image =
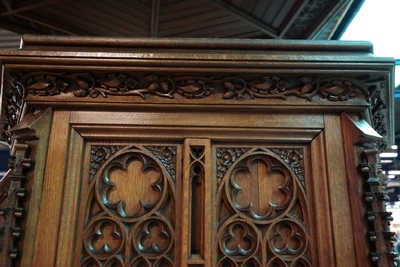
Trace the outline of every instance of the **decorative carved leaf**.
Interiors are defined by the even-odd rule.
[[[194,84],[183,86],[177,86],[177,88],[181,90],[183,93],[192,94],[197,92],[201,90],[201,86],[200,88],[199,84],[194,83]]]
[[[47,79],[41,79],[39,80],[38,80],[34,83],[27,86],[27,89],[36,90],[44,90],[48,88],[49,88],[52,83]]]
[[[303,94],[305,94],[311,91],[313,88],[310,84],[306,84],[308,85],[304,85],[301,89],[300,93]]]
[[[347,87],[343,85],[335,85],[337,86],[332,86],[327,88],[321,89],[326,93],[331,95],[335,95],[337,96],[341,94],[346,91]]]
[[[270,77],[263,77],[262,76],[261,81],[257,79],[248,84],[250,85],[250,86],[259,90],[260,91],[268,91],[271,89],[275,88],[275,84],[276,85],[273,81],[268,78]]]
[[[117,88],[122,87],[124,86],[126,81],[125,79],[126,77],[122,75],[120,75],[116,76],[115,74],[111,74],[107,76],[105,76],[97,80],[99,83],[109,88]]]

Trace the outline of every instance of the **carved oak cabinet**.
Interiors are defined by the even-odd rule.
[[[392,143],[393,59],[373,57],[370,43],[196,39],[122,39],[25,36],[21,50],[0,53],[3,138],[8,142],[13,156],[9,172],[1,182],[0,215],[0,255],[2,266],[129,267],[172,266],[204,267],[219,266],[244,267],[311,267],[398,266],[392,246],[393,234],[389,229],[391,214],[385,211],[384,202],[387,198],[381,185],[382,179],[377,161],[378,153]]]

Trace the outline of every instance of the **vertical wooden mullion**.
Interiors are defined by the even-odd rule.
[[[355,248],[351,216],[351,208],[348,187],[348,179],[346,169],[346,162],[344,143],[342,135],[341,120],[340,115],[324,115],[325,127],[324,131],[325,139],[325,145],[326,159],[328,163],[326,167],[326,171],[329,191],[329,199],[331,210],[331,220],[333,243],[333,249],[335,252],[336,265],[344,267],[356,266],[356,259],[354,255]]]
[[[310,222],[314,230],[314,234],[312,234],[313,246],[314,246],[312,250],[314,255],[313,258],[317,261],[313,263],[317,266],[336,267],[333,248],[332,227],[330,217],[331,209],[328,196],[329,189],[327,173],[326,171],[328,163],[326,157],[326,152],[324,144],[325,140],[324,133],[320,133],[311,143],[310,148],[310,155],[311,161],[308,169],[310,170],[312,178],[311,182],[307,183],[309,190],[310,199],[313,200],[313,207],[310,211]]]
[[[183,167],[181,203],[182,207],[181,227],[182,231],[181,262],[181,266],[198,266],[211,267],[211,235],[212,231],[211,216],[212,212],[211,201],[211,142],[207,139],[185,139],[183,149]],[[201,203],[200,207],[194,205],[192,201],[192,194],[194,193],[192,190],[192,168],[197,162],[195,161],[202,162],[202,183],[201,183],[203,195],[202,199],[205,203]],[[201,229],[201,240],[196,240],[199,242],[196,246],[200,245],[200,249],[199,253],[192,253],[192,248],[196,245],[192,243],[191,236],[192,230]],[[203,150],[203,155],[198,159],[194,159],[191,155],[191,150],[197,147],[201,147]],[[192,222],[192,212],[200,212],[202,216],[201,221],[197,222]],[[196,224],[201,226],[196,228]]]
[[[65,174],[67,166],[67,153],[69,144],[70,126],[69,121],[70,111],[54,111],[52,123],[52,128],[50,133],[48,149],[42,189],[42,198],[37,229],[37,233],[44,233],[41,237],[36,240],[33,264],[35,266],[55,266],[57,247],[61,217],[62,204],[64,188]]]
[[[82,167],[84,155],[84,140],[76,131],[72,130],[71,133],[71,137],[69,143],[68,158],[64,189],[64,196],[62,206],[60,229],[60,232],[58,240],[58,248],[56,258],[56,266],[73,266],[75,241],[76,234],[70,234],[76,232],[76,226],[78,218],[80,188],[82,176]]]

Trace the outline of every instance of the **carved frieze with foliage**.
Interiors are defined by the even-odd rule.
[[[333,101],[344,101],[357,96],[361,93],[365,97],[369,96],[371,79],[365,76],[360,79],[345,77],[317,77],[311,76],[289,77],[277,75],[258,75],[251,77],[231,76],[221,77],[160,75],[152,73],[146,75],[140,74],[112,73],[100,76],[89,73],[61,73],[45,72],[37,73],[31,73],[19,74],[21,78],[21,83],[24,87],[24,95],[48,96],[71,92],[77,97],[90,97],[94,98],[112,96],[138,96],[144,99],[151,94],[161,97],[174,98],[177,94],[187,98],[203,98],[215,93],[215,88],[222,88],[221,97],[225,99],[235,98],[239,100],[258,98],[274,98],[286,100],[289,96],[307,99],[311,101],[316,96]]]
[[[381,78],[372,78],[368,76],[359,77],[323,76],[303,76],[268,74],[224,76],[217,77],[209,76],[188,76],[170,75],[151,73],[147,74],[137,73],[119,73],[97,74],[88,72],[82,73],[54,72],[39,72],[19,73],[15,72],[11,74],[10,87],[7,96],[7,106],[3,107],[6,120],[3,131],[3,138],[10,142],[10,138],[7,134],[7,130],[13,127],[21,119],[23,100],[29,96],[44,97],[58,96],[57,98],[65,96],[71,101],[71,94],[77,98],[87,98],[88,102],[92,98],[117,96],[130,97],[138,97],[145,100],[152,96],[171,99],[179,98],[192,99],[200,99],[212,96],[221,100],[233,99],[243,101],[254,99],[279,99],[289,101],[296,99],[304,99],[311,102],[317,100],[341,102],[353,99],[360,99],[371,104],[371,110],[372,126],[382,135],[386,135],[385,115],[383,111],[387,108],[380,94],[385,88],[386,81]]]

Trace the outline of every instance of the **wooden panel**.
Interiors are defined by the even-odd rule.
[[[35,244],[40,235],[38,231],[38,224],[42,199],[44,176],[46,169],[46,161],[52,120],[53,112],[51,109],[47,109],[41,116],[30,128],[35,131],[35,135],[37,139],[29,142],[32,153],[36,153],[32,160],[35,162],[35,166],[33,174],[33,177],[30,177],[31,189],[29,199],[29,211],[26,223],[29,224],[24,235],[24,246],[23,250],[24,252],[21,258],[21,266],[33,266],[35,248]],[[31,145],[35,143],[35,147]]]
[[[359,173],[359,167],[363,161],[360,156],[365,148],[361,146],[360,139],[367,132],[362,132],[349,118],[347,114],[342,114],[341,118],[343,130],[344,144],[346,163],[346,171],[348,178],[349,196],[351,204],[351,213],[354,236],[355,252],[355,257],[358,265],[362,266],[368,257],[368,250],[364,243],[368,242],[366,233],[368,232],[367,226],[361,221],[357,219],[366,216],[365,211],[368,210],[363,200],[365,197],[364,191],[365,185],[364,178]],[[369,139],[372,140],[378,137],[375,136]]]
[[[197,112],[184,113],[162,112],[123,112],[113,113],[109,116],[110,112],[92,111],[81,111],[79,112],[72,112],[71,120],[71,124],[75,126],[82,124],[89,124],[99,125],[104,124],[120,126],[125,125],[135,125],[152,126],[161,125],[168,126],[203,127],[207,126],[220,127],[226,127],[227,130],[238,127],[246,127],[250,129],[259,128],[296,128],[323,129],[323,121],[321,115],[307,114],[296,115],[294,114],[286,114],[282,120],[282,113],[268,114],[268,115],[256,113],[227,113],[209,112],[205,113]]]

